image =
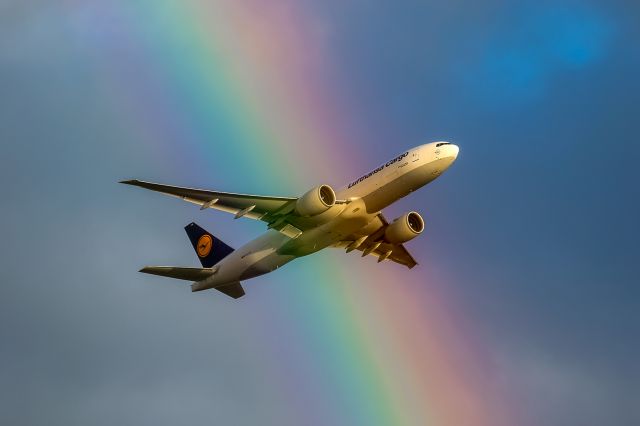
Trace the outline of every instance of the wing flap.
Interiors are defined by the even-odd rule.
[[[410,269],[414,267],[418,264],[414,258],[409,252],[403,244],[396,244],[382,243],[377,247],[366,254],[379,258],[386,255],[388,252],[392,252],[384,260],[390,260],[394,262],[405,266]],[[367,240],[359,246],[356,250],[363,252],[371,247],[375,242]],[[351,244],[351,241],[342,241],[333,247],[346,248]]]
[[[373,250],[370,254],[379,258],[385,255],[390,251],[391,252],[387,259],[399,264],[406,266],[411,269],[417,265],[417,262],[404,246],[405,245],[399,244],[381,244],[377,249]]]

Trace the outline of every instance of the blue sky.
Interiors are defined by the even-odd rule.
[[[412,208],[426,213],[429,230],[411,250],[432,257],[485,346],[501,387],[518,393],[511,408],[525,425],[635,425],[640,423],[638,247],[640,207],[638,184],[639,144],[640,4],[630,1],[481,2],[455,1],[336,1],[304,2],[320,24],[339,75],[351,84],[335,88],[349,104],[351,130],[361,136],[353,145],[371,167],[424,140],[452,140],[462,149],[455,166],[439,182],[390,210],[390,217]],[[116,181],[134,176],[181,184],[192,161],[209,162],[226,178],[207,185],[218,190],[278,191],[267,182],[235,180],[233,166],[216,158],[195,160],[195,151],[161,157],[154,150],[180,151],[180,143],[167,135],[155,146],[137,141],[126,111],[114,109],[111,69],[98,59],[104,37],[117,37],[117,25],[85,26],[101,9],[98,2],[51,5],[42,1],[8,1],[0,5],[0,177],[4,183],[0,230],[4,249],[0,274],[0,422],[7,424],[194,424],[212,420],[232,424],[255,424],[268,417],[276,424],[297,424],[286,414],[286,403],[271,393],[275,383],[255,381],[256,376],[272,377],[259,366],[260,342],[240,341],[237,335],[261,329],[244,307],[194,298],[183,289],[137,276],[134,272],[145,263],[196,264],[180,227],[194,218],[193,208],[116,185]],[[241,244],[262,231],[260,223],[227,223],[222,216],[205,221],[220,227],[221,239]],[[270,287],[318,267],[310,257],[276,278],[263,278]],[[236,323],[207,339],[211,323]],[[213,359],[220,369],[204,373],[199,366]],[[269,300],[269,286],[257,294]],[[225,384],[212,391],[212,380]],[[246,403],[254,409],[239,413]],[[79,26],[86,38],[77,39]],[[136,99],[151,108],[150,100]]]

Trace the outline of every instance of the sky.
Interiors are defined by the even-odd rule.
[[[640,425],[639,265],[640,197],[638,190],[640,87],[640,4],[632,1],[472,1],[273,0],[141,0],[81,1],[3,0],[0,5],[0,177],[4,185],[0,213],[0,423],[16,425],[123,424],[538,426]],[[459,158],[442,177],[384,211],[389,219],[415,209],[426,219],[426,232],[406,245],[420,264],[412,270],[332,248],[298,260],[273,273],[244,283],[247,295],[236,301],[213,291],[192,294],[187,283],[137,273],[143,265],[198,266],[182,226],[195,221],[235,248],[264,232],[265,226],[116,183],[131,178],[224,191],[296,197],[321,182],[339,187],[411,147],[443,139],[461,146]]]

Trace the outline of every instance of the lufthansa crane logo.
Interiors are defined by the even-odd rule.
[[[197,243],[197,248],[196,250],[199,257],[203,258],[207,257],[210,253],[212,248],[212,242],[213,244],[212,237],[206,234],[200,237]]]

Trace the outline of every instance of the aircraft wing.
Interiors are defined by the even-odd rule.
[[[203,209],[210,208],[234,214],[236,218],[246,217],[271,223],[280,216],[292,212],[297,198],[263,196],[223,192],[173,186],[154,183],[137,180],[128,180],[121,183],[140,187],[173,196],[194,204],[198,205]]]
[[[349,249],[359,237],[354,235],[349,239],[340,242],[333,247],[346,248],[348,252],[352,250],[357,250],[363,253],[363,256],[369,255],[376,256],[379,262],[386,260],[390,260],[396,263],[406,266],[410,269],[416,266],[417,262],[404,246],[403,244],[393,244],[382,241],[385,230],[389,223],[381,213],[374,220],[378,221],[378,225],[372,233],[355,249]]]

